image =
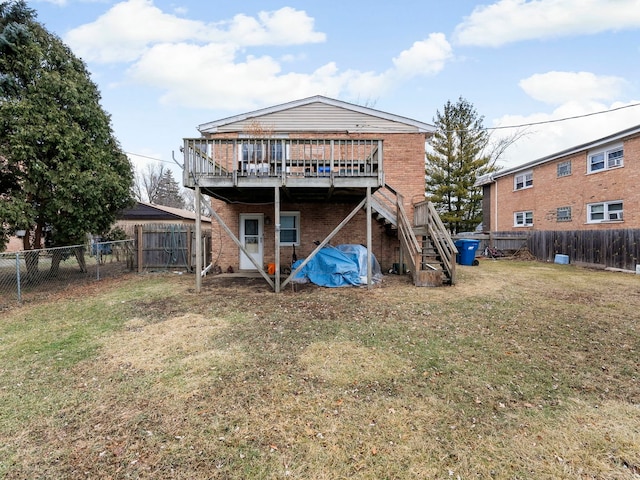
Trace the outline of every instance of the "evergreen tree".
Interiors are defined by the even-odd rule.
[[[0,176],[1,180],[0,201],[0,249],[14,230],[26,230],[24,249],[40,248],[45,233],[49,233],[54,245],[83,243],[88,232],[102,234],[108,230],[118,212],[130,205],[130,194],[133,177],[130,163],[113,135],[109,117],[100,104],[100,95],[85,66],[58,37],[47,31],[36,19],[34,11],[28,8],[24,0],[0,1]]]
[[[172,171],[166,168],[159,179],[157,187],[157,193],[153,203],[170,207],[183,209],[185,205],[184,197],[182,196],[178,182],[174,179]]]
[[[474,185],[478,177],[496,170],[494,158],[484,153],[489,141],[489,135],[482,125],[483,117],[479,116],[471,103],[461,97],[455,105],[449,101],[445,104],[443,112],[437,111],[434,123],[437,129],[431,141],[432,150],[426,154],[426,191],[428,199],[432,201],[451,233],[473,230],[482,220],[482,190]]]

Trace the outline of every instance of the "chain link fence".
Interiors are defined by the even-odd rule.
[[[0,309],[62,289],[74,284],[85,283],[119,275],[134,270],[135,250],[133,239],[120,241],[92,243],[88,245],[80,245],[5,253],[0,253]]]

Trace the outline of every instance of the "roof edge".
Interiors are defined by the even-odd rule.
[[[348,109],[356,112],[374,116],[392,121],[403,123],[416,127],[420,133],[433,133],[437,129],[433,125],[406,117],[381,111],[368,107],[358,105],[344,101],[331,98],[320,95],[313,96],[284,103],[228,117],[198,125],[197,130],[202,133],[216,133],[218,127],[232,123],[241,121],[306,105],[317,102]]]
[[[603,145],[617,141],[629,136],[640,133],[640,125],[637,125],[609,135],[596,140],[581,144],[528,162],[521,165],[493,173],[490,180],[483,183],[479,183],[486,175],[477,180],[476,185],[479,186],[492,182],[496,179],[514,173],[532,168],[542,164],[556,160],[560,158]]]

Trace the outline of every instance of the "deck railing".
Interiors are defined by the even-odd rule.
[[[271,138],[221,139],[185,139],[183,148],[186,184],[191,185],[195,178],[202,177],[226,178],[249,177],[325,177],[329,176],[350,177],[377,177],[383,172],[382,140],[362,139],[293,139]]]

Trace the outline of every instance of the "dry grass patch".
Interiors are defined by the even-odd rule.
[[[309,375],[321,378],[334,384],[343,386],[373,382],[386,382],[398,376],[402,371],[410,368],[410,363],[395,354],[361,346],[353,342],[317,342],[308,346],[301,354],[299,360],[301,365]]]
[[[193,279],[185,276],[140,276],[131,281],[106,284],[106,291],[85,291],[81,300],[61,298],[50,304],[24,306],[0,317],[0,478],[19,478],[332,479],[337,478],[630,479],[640,478],[640,399],[637,313],[640,309],[640,284],[636,276],[531,262],[483,261],[479,267],[460,267],[458,284],[450,288],[414,288],[405,277],[391,276],[375,290],[305,288],[276,295],[262,282],[205,278],[202,295],[193,294]]]
[[[214,366],[223,367],[229,363],[242,364],[243,354],[237,350],[229,347],[224,349],[211,348],[211,339],[229,326],[229,322],[219,318],[208,318],[200,314],[188,313],[182,316],[165,319],[159,322],[151,323],[146,319],[135,317],[124,324],[124,330],[112,336],[110,342],[105,345],[100,359],[115,368],[124,366],[138,370],[161,372],[167,369],[182,368],[188,370],[190,374],[202,373],[202,368],[210,369]]]

